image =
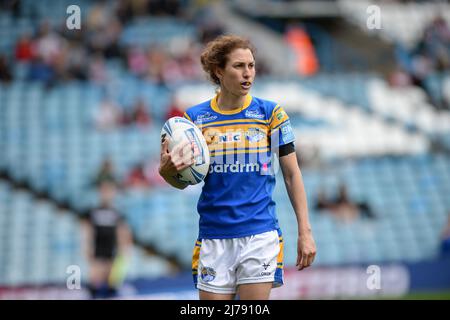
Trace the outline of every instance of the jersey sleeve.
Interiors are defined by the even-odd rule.
[[[270,134],[272,143],[275,143],[278,147],[295,141],[295,136],[292,127],[290,123],[289,117],[282,107],[278,105],[276,105],[272,112],[269,122]]]
[[[192,122],[193,122],[192,117],[191,119],[191,115],[189,115],[187,111],[185,113],[184,111],[183,117]]]

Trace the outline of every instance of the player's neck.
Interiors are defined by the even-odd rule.
[[[217,106],[218,106],[220,110],[227,111],[234,110],[242,108],[245,103],[246,97],[247,96],[238,96],[225,91],[221,91],[218,95],[217,102]]]

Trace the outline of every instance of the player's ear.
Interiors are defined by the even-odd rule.
[[[223,74],[223,69],[219,68],[221,67],[216,67],[218,68],[215,68],[214,73],[219,80],[222,80]]]

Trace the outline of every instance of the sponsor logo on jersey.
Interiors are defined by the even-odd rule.
[[[218,143],[229,143],[240,142],[241,140],[241,132],[237,131],[239,132],[227,132],[224,134],[220,134],[218,138]]]
[[[247,118],[262,119],[264,118],[264,114],[259,113],[258,110],[247,110],[245,113],[245,115]]]
[[[246,139],[251,142],[257,142],[261,140],[265,137],[265,133],[261,130],[258,128],[249,128],[246,133]]]
[[[287,141],[294,140],[294,136],[292,128],[289,121],[285,121],[287,122],[285,123],[281,126],[281,130],[282,136],[283,141]]]
[[[245,164],[238,161],[236,163],[232,164],[214,164],[210,165],[209,173],[233,173],[254,172],[259,172],[260,170],[260,165],[257,163],[249,163]]]
[[[213,115],[209,112],[208,112],[198,115],[195,121],[196,124],[200,124],[205,122],[212,121],[218,118],[217,116]]]
[[[202,267],[201,272],[201,279],[205,282],[210,282],[214,280],[216,276],[216,272],[213,268],[209,267]]]

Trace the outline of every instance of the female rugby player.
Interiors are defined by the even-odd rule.
[[[194,248],[192,266],[195,285],[199,290],[199,299],[233,299],[237,296],[241,299],[269,299],[271,288],[283,285],[283,240],[276,215],[272,195],[275,184],[275,167],[272,160],[273,153],[277,154],[288,194],[296,215],[298,226],[298,249],[297,266],[300,271],[312,264],[317,253],[308,216],[307,202],[301,173],[297,162],[294,144],[295,138],[286,112],[277,103],[251,96],[249,92],[255,79],[255,51],[249,40],[233,35],[219,36],[207,45],[201,56],[201,64],[211,81],[219,87],[217,95],[211,99],[188,109],[184,116],[200,128],[207,142],[211,157],[210,168],[198,202],[199,224],[199,236]],[[168,152],[168,139],[163,139],[159,172],[168,183],[181,190],[188,185],[176,179],[176,174],[194,163],[194,156],[189,143],[177,145],[172,151]]]

